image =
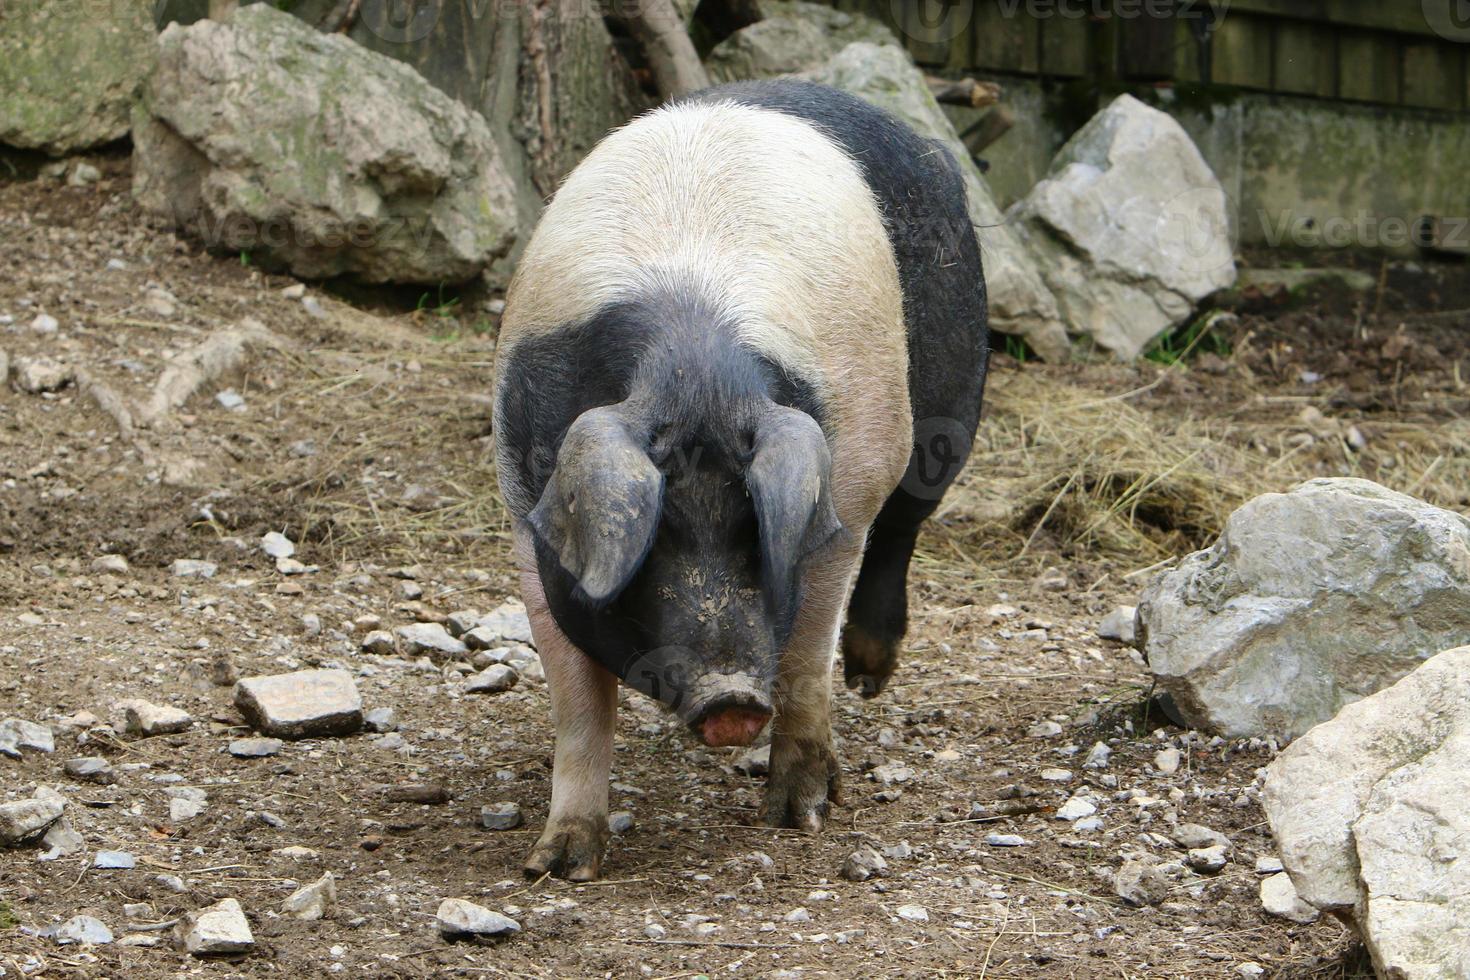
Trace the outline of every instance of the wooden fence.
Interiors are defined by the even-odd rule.
[[[1470,0],[1149,0],[831,0],[837,8],[875,16],[896,31],[919,63],[937,69],[1132,83],[1197,83],[1338,100],[1470,112]]]

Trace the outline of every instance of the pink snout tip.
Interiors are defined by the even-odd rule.
[[[772,716],[770,712],[750,707],[732,707],[717,711],[705,717],[698,725],[698,731],[704,744],[711,747],[750,746]]]

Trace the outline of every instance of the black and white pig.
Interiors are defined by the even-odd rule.
[[[772,825],[820,830],[839,781],[830,730],[831,669],[840,640],[848,685],[876,695],[894,668],[907,622],[906,577],[918,529],[962,467],[978,419],[987,359],[985,285],[961,176],[949,152],[859,99],[815,84],[781,81],[716,87],[649,113],[605,138],[563,183],[525,250],[508,295],[498,346],[495,418],[498,476],[512,519],[523,592],[548,682],[557,735],[548,825],[526,861],[526,873],[595,879],[603,858],[618,678],[667,704],[710,746],[749,745],[774,715],[764,819]]]

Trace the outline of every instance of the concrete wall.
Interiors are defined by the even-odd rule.
[[[1350,248],[1414,254],[1416,225],[1426,214],[1446,219],[1445,232],[1459,238],[1460,249],[1470,249],[1470,117],[1463,113],[1375,106],[1257,93],[1239,93],[1213,99],[1172,89],[1139,87],[1131,93],[1175,116],[1190,134],[1225,187],[1238,243],[1288,248]],[[1003,208],[1023,196],[1045,173],[1053,156],[1093,104],[1079,107],[1075,87],[1045,86],[1034,79],[997,78],[1006,88],[1004,100],[1016,114],[1017,124],[982,155],[991,165],[986,177]],[[961,129],[980,114],[974,110],[946,107]]]

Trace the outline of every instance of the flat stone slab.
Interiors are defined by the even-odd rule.
[[[0,804],[0,845],[11,846],[25,842],[41,835],[62,815],[66,804],[63,800],[51,797],[18,800]]]
[[[448,940],[479,940],[501,938],[520,931],[520,925],[516,920],[463,899],[445,899],[438,908],[437,917],[441,934]]]
[[[188,915],[179,927],[180,940],[185,950],[196,956],[228,955],[249,952],[254,948],[255,942],[247,920],[238,901],[232,898],[227,898],[214,905]]]
[[[122,713],[126,732],[147,737],[183,732],[192,725],[193,719],[187,712],[169,705],[159,705],[140,699],[128,699],[118,703],[117,707]]]
[[[339,669],[321,669],[241,679],[236,685],[235,704],[250,725],[265,735],[286,739],[348,735],[359,731],[363,724],[362,702],[353,677],[348,671]]]
[[[13,717],[0,721],[0,753],[15,758],[20,758],[24,750],[50,754],[55,749],[53,733],[48,726]]]
[[[464,642],[450,635],[443,625],[435,623],[414,623],[397,628],[396,632],[401,642],[404,654],[410,656],[428,656],[431,660],[440,661],[464,656],[470,651]]]

